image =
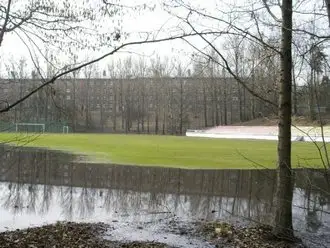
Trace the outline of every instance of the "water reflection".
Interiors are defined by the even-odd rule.
[[[53,151],[9,148],[2,146],[0,152],[1,156],[0,169],[0,230],[23,227],[61,220],[85,221],[101,221],[110,222],[115,220],[134,221],[152,221],[156,219],[177,216],[183,219],[220,219],[229,218],[233,216],[242,217],[249,220],[260,221],[269,223],[273,209],[276,178],[275,170],[196,170],[138,167],[82,163],[75,162],[72,155]],[[296,184],[294,194],[294,223],[296,228],[302,232],[312,232],[320,235],[330,231],[330,201],[329,188],[322,173],[316,170],[298,170],[296,174]]]

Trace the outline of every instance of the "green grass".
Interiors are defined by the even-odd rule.
[[[61,150],[88,155],[90,160],[98,162],[102,161],[119,164],[147,165],[173,167],[190,168],[217,168],[222,169],[227,168],[238,168],[247,169],[257,167],[251,160],[267,168],[276,168],[276,142],[272,141],[242,140],[214,139],[184,137],[166,136],[138,135],[89,134],[44,134],[37,137],[26,136],[10,133],[0,133],[0,142],[9,142],[16,145],[20,145],[28,138],[26,146],[37,147],[45,147],[51,149]],[[321,166],[321,161],[317,150],[312,143],[298,142],[294,142],[292,160],[293,166],[297,167],[301,166],[306,167],[317,167]]]

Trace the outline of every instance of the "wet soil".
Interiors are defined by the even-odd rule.
[[[111,241],[105,237],[115,230],[109,225],[102,223],[84,223],[62,222],[58,222],[55,224],[12,231],[8,231],[0,233],[0,247],[3,248],[37,248],[74,247],[85,248],[89,247],[102,248],[162,248],[181,247],[179,246],[169,246],[163,243],[146,241],[139,241],[123,242]],[[187,223],[181,224],[173,221],[168,224],[168,229],[174,233],[178,232],[182,235],[193,238],[202,238],[209,242],[212,247],[228,247],[243,248],[247,247],[256,248],[299,248],[306,247],[301,243],[297,242],[297,240],[287,241],[276,239],[271,233],[271,227],[264,225],[249,227],[243,227],[237,226],[224,222],[197,222],[189,224]]]
[[[20,230],[10,231],[0,233],[0,248],[39,248],[74,247],[85,248],[89,247],[98,248],[130,248],[134,247],[141,248],[170,248],[164,244],[153,242],[137,242],[123,243],[107,240],[102,237],[107,231],[111,230],[111,227],[103,223],[97,223],[93,224],[87,223],[59,222],[56,224],[24,229]]]
[[[217,247],[239,248],[243,248],[247,247],[252,248],[303,248],[305,247],[299,239],[285,240],[280,239],[276,237],[272,234],[272,230],[271,226],[265,225],[255,225],[246,227],[242,226],[235,226],[229,223],[223,222],[210,222],[199,225],[198,231],[201,235],[205,236],[209,241]]]

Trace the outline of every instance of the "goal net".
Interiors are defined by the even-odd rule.
[[[37,123],[15,123],[16,132],[27,132],[40,133],[44,133],[45,131],[45,124]]]

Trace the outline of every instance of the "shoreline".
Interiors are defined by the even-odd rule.
[[[124,241],[117,241],[109,238],[116,229],[110,224],[98,223],[56,222],[58,223],[24,229],[18,229],[11,231],[0,232],[0,248],[20,248],[27,247],[31,248],[52,247],[77,247],[82,248],[86,247],[105,248],[162,248],[191,247],[189,246],[175,246],[160,242],[151,240],[142,240],[134,241],[130,240]],[[185,226],[186,228],[178,227],[178,223],[171,221],[168,227],[170,233],[178,232],[179,235],[192,239],[196,238],[205,241],[205,246],[200,247],[232,247],[271,248],[275,247],[284,248],[300,248],[305,247],[299,239],[289,241],[277,239],[271,235],[271,226],[259,225],[245,227],[224,222],[199,222],[191,223]],[[143,230],[143,225],[135,228]],[[191,243],[192,247],[197,247]],[[164,237],[165,241],[168,238]]]

